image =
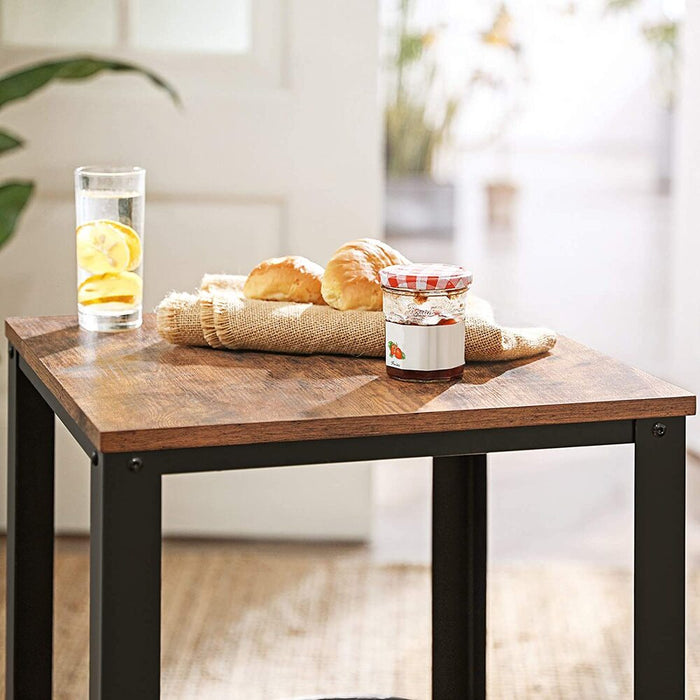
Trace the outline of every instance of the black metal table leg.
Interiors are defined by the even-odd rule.
[[[659,420],[637,420],[635,435],[635,532],[634,627],[634,696],[636,700],[682,700],[685,696],[685,417]]]
[[[7,519],[7,589],[6,664],[6,696],[9,700],[29,698],[51,698],[52,655],[54,497],[54,413],[20,369],[18,353],[11,347],[9,355],[9,415]]]
[[[160,601],[161,579],[161,474],[139,458],[121,454],[99,454],[92,469],[91,488],[90,603],[90,700],[152,700],[160,696]]]
[[[432,697],[436,700],[484,700],[486,693],[486,584],[487,464],[486,455],[433,458],[433,517],[432,606]]]

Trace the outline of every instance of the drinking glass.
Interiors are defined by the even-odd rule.
[[[75,169],[77,278],[77,294],[79,323],[82,328],[92,331],[118,331],[138,328],[142,321],[142,288],[145,187],[145,169],[138,167],[89,167]]]

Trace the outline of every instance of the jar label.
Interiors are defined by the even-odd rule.
[[[465,342],[465,328],[464,321],[457,321],[451,324],[431,326],[405,325],[386,321],[386,365],[400,369],[429,371],[453,368],[464,364]]]

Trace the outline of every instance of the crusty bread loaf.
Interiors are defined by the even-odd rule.
[[[378,311],[382,309],[382,293],[379,281],[379,272],[382,268],[395,264],[404,264],[409,262],[405,257],[385,243],[375,239],[364,238],[346,243],[335,252],[328,263],[323,276],[321,290],[324,299],[328,305],[340,310],[371,310]]]
[[[245,281],[243,292],[246,297],[252,299],[320,304],[325,304],[321,292],[321,281],[324,270],[321,266],[301,256],[287,256],[263,261],[252,270]]]

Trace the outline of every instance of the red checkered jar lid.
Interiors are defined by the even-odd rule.
[[[449,290],[468,289],[472,281],[472,273],[460,266],[443,264],[417,264],[410,264],[394,265],[381,269],[379,273],[381,285],[384,287],[402,290],[416,291]]]

